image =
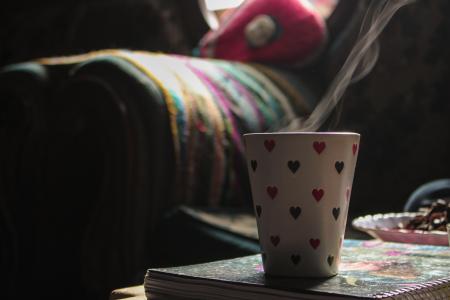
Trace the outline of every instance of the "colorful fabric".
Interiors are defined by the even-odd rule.
[[[184,203],[203,204],[214,206],[230,204],[244,187],[242,183],[246,181],[246,166],[244,156],[242,133],[264,131],[275,126],[280,119],[297,117],[297,109],[293,104],[303,100],[298,97],[294,100],[272,84],[266,76],[253,67],[220,60],[207,60],[182,56],[137,52],[124,51],[114,54],[126,59],[153,78],[163,92],[169,112],[176,159],[176,185],[178,189],[177,198],[182,199]],[[203,147],[210,150],[206,154]],[[272,87],[265,89],[265,84]],[[305,112],[306,108],[300,108]]]
[[[242,205],[243,198],[250,202],[247,188],[246,167],[242,134],[252,132],[262,132],[279,127],[286,121],[310,112],[309,106],[297,88],[284,78],[282,74],[267,67],[220,60],[205,59],[174,55],[113,49],[96,52],[78,56],[54,59],[42,59],[38,62],[45,64],[77,64],[94,60],[99,57],[109,56],[125,60],[154,82],[163,95],[169,118],[169,126],[172,138],[174,155],[173,198],[164,200],[172,205],[189,204],[213,206],[234,205]]]

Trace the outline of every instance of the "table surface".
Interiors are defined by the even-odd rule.
[[[111,295],[110,296],[110,300],[117,300],[121,299],[134,300],[146,300],[143,284],[138,286],[135,286],[123,288],[112,291]]]

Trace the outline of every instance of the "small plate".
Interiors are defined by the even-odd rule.
[[[367,233],[374,237],[384,241],[404,243],[449,246],[448,233],[444,231],[427,231],[417,230],[397,229],[400,224],[406,225],[410,220],[420,213],[414,213],[404,212],[402,213],[393,213],[369,215],[357,218],[352,221],[352,226],[357,229]]]

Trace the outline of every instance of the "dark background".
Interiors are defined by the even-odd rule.
[[[20,1],[7,1],[0,12],[0,65],[42,57],[84,53],[91,50],[111,48],[121,48],[145,50],[155,50],[173,53],[190,54],[192,49],[208,28],[202,17],[197,5],[197,1],[191,0],[183,1],[169,0],[165,1],[159,0],[83,0],[79,1],[69,0],[56,1],[52,0],[36,1],[22,0]]]
[[[448,17],[450,6],[449,1],[417,1],[397,13],[380,37],[381,50],[379,60],[373,71],[364,79],[350,88],[345,95],[344,100],[341,128],[352,129],[362,134],[361,147],[352,196],[351,213],[364,213],[401,211],[409,195],[420,185],[431,180],[449,177],[450,173],[450,86],[450,21]]]

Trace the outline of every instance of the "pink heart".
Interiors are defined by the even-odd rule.
[[[316,201],[319,202],[323,196],[324,194],[324,193],[323,189],[313,189],[312,192],[312,194]]]
[[[269,196],[273,199],[276,197],[278,191],[277,187],[273,186],[268,186],[266,190]]]
[[[272,243],[275,247],[279,244],[280,240],[280,237],[278,236],[270,236],[271,241]]]
[[[319,142],[315,141],[313,144],[313,146],[315,150],[318,154],[322,154],[321,153],[325,148],[326,147],[325,142]]]
[[[356,153],[358,148],[358,144],[353,144],[352,149],[354,156]]]
[[[274,149],[275,145],[275,141],[273,140],[265,140],[264,145],[266,149],[270,152]]]
[[[313,249],[317,249],[319,247],[320,243],[320,239],[312,239],[312,237],[309,241],[311,246],[312,246]]]

